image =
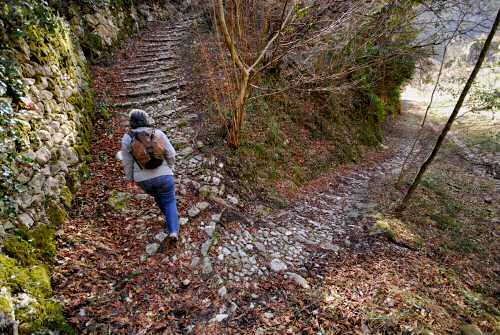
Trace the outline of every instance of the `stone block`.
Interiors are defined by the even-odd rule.
[[[41,146],[35,153],[35,158],[40,164],[45,165],[51,158],[51,152],[45,146]]]
[[[34,222],[34,221],[29,214],[25,213],[23,213],[19,215],[18,214],[17,218],[20,223],[24,226],[29,229],[33,226]]]

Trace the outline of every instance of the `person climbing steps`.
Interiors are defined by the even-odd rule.
[[[165,217],[168,236],[163,242],[160,249],[164,249],[168,245],[175,245],[179,233],[178,214],[175,196],[174,168],[175,160],[175,151],[167,137],[161,130],[153,128],[151,119],[145,111],[137,109],[132,109],[129,115],[129,120],[131,132],[122,136],[121,157],[124,169],[125,177],[130,183],[130,187],[134,189],[140,188],[146,193],[153,196],[157,205]]]

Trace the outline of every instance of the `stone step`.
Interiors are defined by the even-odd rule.
[[[159,56],[167,56],[167,55],[176,57],[175,56],[177,55],[174,53],[170,53],[162,52],[155,50],[150,50],[146,51],[144,50],[136,55],[136,58],[142,59],[143,58],[153,58]],[[176,50],[173,48],[168,51]],[[165,51],[167,50],[162,50]]]
[[[168,46],[156,47],[158,46],[149,46],[147,47],[143,47],[138,49],[142,52],[150,53],[155,52],[160,53],[158,52],[171,51],[175,49],[175,48]]]
[[[153,73],[152,75],[148,75],[135,78],[128,78],[121,81],[123,83],[135,83],[145,81],[153,81],[158,82],[158,81],[162,82],[162,80],[167,80],[168,77],[169,78],[173,78],[178,76],[178,74],[174,72],[168,72],[162,73],[152,72]],[[166,81],[163,83],[167,82],[169,81]]]
[[[130,70],[138,70],[136,69],[148,70],[149,67],[156,69],[157,69],[160,64],[161,64],[162,68],[167,68],[168,70],[177,68],[177,67],[174,62],[169,63],[163,62],[159,64],[153,64],[143,65],[145,64],[131,65],[127,66],[123,69]]]
[[[140,107],[150,105],[157,104],[166,100],[179,100],[185,98],[188,94],[184,92],[178,93],[177,92],[172,94],[166,95],[161,95],[148,98],[139,100],[135,100],[123,102],[115,103],[113,107],[117,108]]]
[[[147,63],[161,62],[165,60],[167,60],[178,59],[179,57],[175,55],[164,55],[166,56],[161,56],[154,58],[146,57],[140,58],[136,58],[134,61],[134,63],[144,63],[149,64]]]
[[[162,39],[142,39],[137,45],[138,49],[144,46],[145,45],[150,45],[158,47],[163,46],[170,46],[174,47],[179,46],[182,42],[182,40]]]
[[[166,39],[177,42],[183,41],[184,37],[185,39],[185,34],[172,32],[173,33],[164,33],[166,34],[161,33],[157,33],[151,34],[146,37],[142,41],[149,39],[160,40]]]
[[[176,81],[179,78],[175,78],[169,75],[169,76],[155,78],[155,79],[150,78],[145,80],[140,80],[140,82],[146,82],[143,84],[144,83],[135,84],[137,85],[123,87],[123,89],[128,90],[135,90],[143,88],[148,88],[156,85],[157,86],[160,84],[168,84]]]
[[[157,68],[145,69],[138,71],[130,71],[122,72],[122,75],[127,75],[125,76],[134,75],[143,75],[151,73],[157,73],[163,71],[168,71],[172,69],[170,66],[161,66]],[[133,79],[131,78],[126,78],[129,79]]]
[[[186,36],[185,31],[172,30],[168,31],[155,31],[141,37],[148,39],[146,38],[155,38],[159,37],[162,38],[181,39],[185,37]]]
[[[142,39],[142,42],[147,42],[162,43],[162,44],[166,42],[180,42],[184,39],[179,38],[163,37],[148,37],[150,38],[146,38]]]
[[[144,96],[159,94],[162,94],[167,92],[173,89],[182,87],[186,85],[188,83],[184,82],[178,82],[180,83],[175,83],[168,85],[156,87],[153,87],[145,90],[119,94],[118,97],[125,97],[130,98]]]
[[[170,52],[174,50],[178,49],[179,45],[167,44],[143,44],[139,46],[138,47],[138,51],[143,53],[146,52],[146,53],[153,52],[159,53],[162,52]]]
[[[187,111],[193,104],[194,103],[189,103],[174,108],[168,109],[166,109],[160,112],[154,113],[153,112],[153,117],[158,119],[163,118],[170,118],[177,113],[181,113]]]
[[[144,82],[146,83],[140,83],[133,86],[125,87],[123,87],[123,89],[127,89],[134,90],[148,88],[152,86],[152,84],[150,83]]]

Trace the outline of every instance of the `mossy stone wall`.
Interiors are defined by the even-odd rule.
[[[21,334],[45,333],[74,334],[64,319],[61,306],[52,297],[49,266],[56,254],[55,231],[66,222],[74,194],[80,189],[82,180],[88,177],[90,172],[87,166],[93,159],[90,151],[93,129],[95,96],[88,63],[99,59],[118,46],[148,20],[166,19],[176,13],[176,8],[167,0],[150,5],[145,1],[122,0],[112,1],[64,1],[12,0],[0,6],[0,313],[11,321],[11,329],[0,329],[0,333],[16,330]]]

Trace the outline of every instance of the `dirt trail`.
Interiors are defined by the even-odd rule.
[[[376,199],[370,199],[369,184],[378,176],[397,173],[416,130],[417,118],[413,113],[405,113],[386,128],[386,145],[367,154],[362,164],[348,164],[332,170],[317,180],[305,186],[298,200],[289,209],[275,212],[254,204],[240,204],[235,195],[227,194],[224,185],[223,165],[214,157],[203,153],[203,143],[197,141],[192,121],[200,117],[186,93],[183,75],[191,70],[181,60],[180,43],[191,44],[189,31],[190,17],[171,24],[152,24],[150,28],[115,54],[110,65],[95,67],[94,72],[97,91],[113,99],[111,121],[98,121],[92,149],[94,160],[90,165],[92,175],[77,195],[70,223],[60,232],[58,261],[53,276],[56,296],[60,298],[71,323],[82,334],[158,334],[255,333],[257,325],[275,318],[281,304],[289,308],[289,294],[296,294],[297,286],[312,291],[321,289],[328,269],[339,260],[362,258],[369,251],[377,248],[385,253],[394,253],[396,258],[416,256],[414,252],[374,235],[372,229],[374,219],[370,210],[376,206]],[[176,179],[177,201],[181,219],[181,239],[177,248],[159,252],[160,243],[165,238],[163,218],[151,199],[146,195],[129,190],[123,179],[120,164],[112,158],[119,149],[129,108],[141,108],[151,113],[160,129],[164,130],[177,150]],[[108,202],[111,197],[125,207],[117,210]]]

